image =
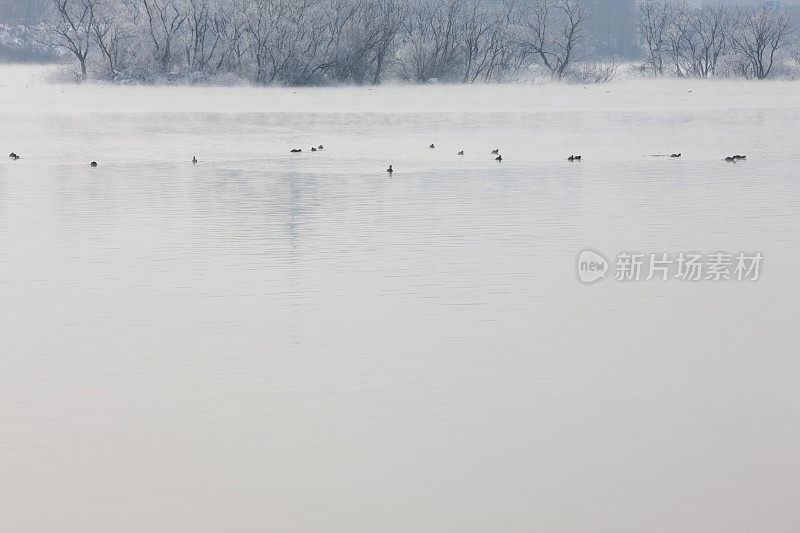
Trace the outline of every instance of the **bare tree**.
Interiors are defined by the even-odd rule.
[[[92,41],[93,7],[96,0],[52,0],[52,14],[46,23],[48,33],[52,38],[55,46],[65,49],[75,57],[80,67],[80,80],[85,80],[87,76],[87,61],[91,48]]]
[[[216,71],[225,70],[241,74],[244,67],[248,46],[245,36],[245,21],[247,14],[246,4],[241,0],[225,0],[219,7],[215,15],[211,32],[220,39],[219,54],[216,66]]]
[[[469,0],[464,9],[462,27],[462,34],[464,53],[464,71],[462,83],[473,81],[481,74],[481,55],[486,59],[491,59],[490,45],[493,30],[496,23],[490,10],[479,0]]]
[[[408,10],[408,3],[404,0],[400,1],[392,0],[381,0],[378,5],[378,16],[380,31],[376,43],[374,74],[372,80],[372,84],[376,84],[380,82],[386,63],[386,59],[390,49],[395,42],[407,14]]]
[[[93,0],[90,6],[92,16],[90,26],[91,36],[108,65],[109,72],[112,74],[120,69],[122,60],[132,36],[124,18],[125,12],[124,6],[113,0]]]
[[[186,12],[186,30],[183,34],[184,42],[185,64],[190,71],[203,71],[207,70],[216,52],[222,38],[220,34],[214,31],[219,13],[218,6],[219,2],[212,2],[208,0],[186,0],[185,6]]]
[[[538,57],[541,63],[550,73],[552,80],[562,80],[571,65],[577,59],[584,40],[584,25],[589,15],[583,3],[577,0],[539,0],[523,8],[521,23],[524,30],[520,44]]]
[[[695,43],[692,37],[692,27],[690,10],[685,4],[668,6],[669,21],[664,36],[666,54],[672,66],[673,73],[679,77],[688,76],[693,66],[693,50]]]
[[[254,82],[261,84],[286,83],[291,85],[318,83],[321,70],[320,53],[324,40],[324,21],[320,4],[313,0],[302,0],[298,2],[287,0],[249,0],[247,10],[247,17],[244,23],[245,33],[249,41],[250,56],[255,67]]]
[[[463,12],[462,32],[463,48],[463,83],[470,83],[480,80],[487,81],[500,75],[500,72],[511,65],[511,48],[515,48],[509,28],[510,23],[508,9],[512,7],[512,2],[490,3],[483,0],[469,0]]]
[[[795,63],[795,66],[800,69],[800,46],[796,45],[792,48],[791,55]]]
[[[181,29],[188,19],[188,12],[179,8],[178,0],[140,0],[147,22],[147,29],[150,36],[156,61],[162,71],[168,71],[173,61],[173,45]]]
[[[405,22],[403,30],[403,47],[398,59],[401,69],[401,75],[406,79],[422,82],[432,79],[454,79],[457,75],[457,68],[461,58],[459,53],[460,29],[459,22],[463,5],[462,0],[447,0],[443,2],[427,2],[419,0],[413,5],[412,14]]]
[[[327,4],[326,29],[326,42],[323,54],[324,58],[322,68],[330,78],[339,81],[361,84],[366,83],[378,83],[384,68],[388,51],[394,42],[403,20],[405,5],[395,0],[330,0]]]
[[[248,40],[248,49],[253,61],[254,70],[253,79],[257,84],[265,84],[274,82],[277,75],[276,68],[270,69],[269,53],[272,42],[276,39],[274,35],[278,30],[269,22],[272,18],[281,19],[290,6],[284,2],[268,2],[264,0],[249,0],[242,5],[246,14],[244,20],[244,30]]]
[[[650,69],[657,75],[664,75],[664,60],[666,45],[666,34],[669,26],[672,7],[668,1],[647,1],[640,4],[639,9],[640,16],[639,37],[646,50],[646,62]]]
[[[575,81],[582,84],[587,84],[606,83],[612,81],[616,76],[621,62],[616,58],[612,58],[605,62],[583,62],[576,65],[572,70],[570,74],[570,78]]]
[[[789,37],[795,30],[789,13],[767,8],[756,9],[751,7],[738,9],[736,28],[732,35],[731,40],[734,49],[741,57],[745,73],[758,79],[764,79],[768,77],[775,63],[777,53],[788,44]]]
[[[691,9],[684,4],[678,4],[667,0],[641,3],[639,7],[640,15],[640,41],[645,50],[647,66],[657,75],[663,75],[669,63],[673,74],[679,77],[689,76],[706,77],[713,75],[722,56],[729,48],[731,31],[733,24],[730,10],[723,6],[707,6],[697,9]]]
[[[704,6],[697,12],[693,22],[692,34],[697,45],[694,49],[693,57],[694,69],[695,74],[700,77],[709,77],[715,74],[720,59],[726,52],[730,45],[730,38],[733,22],[729,9],[723,6]]]
[[[500,43],[498,44],[499,56],[497,69],[507,75],[515,75],[526,71],[533,61],[530,49],[520,44],[526,31],[521,24],[523,10],[520,6],[527,0],[503,0],[499,7],[498,19],[500,35]]]

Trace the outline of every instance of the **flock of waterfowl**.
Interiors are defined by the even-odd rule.
[[[746,160],[746,155],[737,155],[724,157],[724,161],[729,162],[736,162],[742,160]],[[496,148],[489,153],[496,156],[494,159],[500,163],[503,159],[500,149]],[[571,162],[582,160],[582,156],[572,154],[566,159]],[[8,157],[13,160],[17,160],[21,157],[14,152],[11,152]],[[310,151],[314,152],[324,150],[324,146],[320,145],[317,147],[311,147]],[[673,153],[668,156],[671,158],[679,158],[683,155],[680,153]],[[391,175],[394,171],[391,163],[385,171]],[[303,150],[299,148],[292,148],[289,153],[299,153]],[[98,164],[95,160],[90,163],[90,167],[98,167]],[[197,156],[193,156],[192,161],[193,164],[198,164]],[[429,144],[429,149],[436,149],[435,143]],[[462,150],[456,154],[462,156],[466,153]],[[662,155],[658,154],[654,157],[659,157]]]
[[[21,156],[20,156],[14,152],[9,153],[9,158],[16,161],[17,160],[21,158]],[[91,167],[98,167],[98,163],[96,161],[92,161],[90,164]]]
[[[730,162],[735,162],[739,160],[745,160],[747,156],[739,155],[727,157],[723,160]],[[494,160],[501,162],[503,158],[498,147],[490,152],[491,154],[496,156]],[[582,156],[580,155],[571,154],[567,159],[569,162],[582,161]],[[673,153],[668,156],[671,158],[680,158],[683,153]],[[392,165],[391,165],[385,170],[391,175],[394,171]],[[462,150],[456,153],[457,155],[462,156],[466,153]],[[429,145],[429,149],[434,149],[437,147],[433,143]],[[292,152],[300,151],[302,150],[292,150]],[[657,158],[662,155],[656,155]]]
[[[314,152],[324,150],[324,146],[322,145],[317,146],[319,147],[311,147],[310,151]],[[299,148],[295,148],[290,150],[290,153],[299,153],[303,151],[303,150]]]

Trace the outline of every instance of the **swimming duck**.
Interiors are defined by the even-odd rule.
[[[293,149],[289,151],[292,153],[297,153],[302,152],[302,149]]]
[[[324,149],[323,145],[319,145],[318,148],[318,150],[322,150]]]
[[[491,151],[491,155],[492,154],[496,155],[499,154],[499,148],[497,149],[495,149]]]
[[[735,155],[732,157],[736,160],[746,160],[746,156],[742,155]]]
[[[729,156],[727,158],[726,156],[724,160],[727,162],[734,162],[737,160],[733,157]]]
[[[581,156],[579,155],[572,155],[567,158],[569,162],[570,161],[579,161],[581,160]]]
[[[502,161],[502,155],[498,155],[495,159],[497,161]]]
[[[9,158],[13,160],[16,160],[20,158],[16,153],[13,152],[9,154]]]
[[[98,163],[96,161],[92,161],[90,164],[90,166],[94,168],[98,167]]]
[[[393,172],[393,169],[391,163],[386,171],[387,172],[390,174],[394,173]]]
[[[680,153],[674,153],[669,157],[674,158],[680,158],[682,154]]]
[[[436,148],[434,147],[436,146],[432,143],[433,144],[430,144],[429,148],[432,149]]]
[[[313,152],[317,151],[317,148],[313,147],[311,147],[311,151]]]
[[[459,151],[457,155],[463,156],[464,155],[464,151],[462,150],[463,151]]]
[[[193,164],[197,164],[198,162],[197,158],[195,157],[197,156],[193,156],[192,161]]]

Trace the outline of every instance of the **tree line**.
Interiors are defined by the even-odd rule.
[[[49,43],[65,52],[77,66],[77,78],[98,77],[146,79],[161,76],[213,76],[227,73],[256,84],[314,85],[335,83],[376,84],[390,78],[422,83],[433,80],[469,83],[530,78],[535,73],[543,73],[555,80],[573,79],[583,82],[607,81],[615,75],[619,58],[598,56],[595,40],[586,31],[593,14],[583,0],[52,0],[44,32]],[[654,75],[709,77],[723,74],[762,79],[774,74],[777,65],[786,61],[797,42],[796,28],[789,13],[769,8],[713,6],[693,9],[669,0],[639,3],[637,37],[644,59],[641,69]]]
[[[767,7],[743,7],[707,6],[697,9],[690,9],[686,5],[667,1],[642,3],[639,8],[641,17],[639,32],[645,55],[645,67],[658,76],[670,74],[680,77],[696,77],[705,78],[717,75],[722,71],[747,78],[766,79],[779,63],[787,58],[782,52],[788,48],[796,62],[800,64],[797,46],[797,29],[791,16],[786,12]]]

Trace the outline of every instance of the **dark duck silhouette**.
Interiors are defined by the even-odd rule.
[[[734,157],[730,156],[726,157],[723,159],[727,162],[734,162],[737,160]]]
[[[501,155],[497,154],[499,155],[494,159],[497,161],[501,162],[503,158],[502,159],[502,155]]]
[[[323,145],[319,145],[318,148],[318,150],[322,150],[324,149]]]
[[[314,152],[318,151],[317,148],[313,147],[311,147],[311,151]]]
[[[94,168],[98,167],[98,163],[96,161],[92,161],[90,164],[90,166]]]
[[[435,144],[431,143],[433,144],[430,144],[429,148],[432,149],[433,149],[435,148]]]
[[[289,151],[292,153],[297,153],[302,152],[302,149],[293,149]]]
[[[499,148],[493,150],[492,149],[491,154],[498,155],[499,153]]]
[[[459,151],[457,155],[463,156],[464,155],[464,151],[462,150],[463,151]]]
[[[672,158],[680,158],[682,154],[680,153],[674,153],[669,156]]]
[[[192,161],[193,164],[197,164],[198,162],[197,158],[195,157],[197,156],[193,156]]]
[[[736,160],[746,160],[746,156],[744,155],[737,155],[739,154],[735,155],[732,157]]]
[[[567,158],[569,162],[570,161],[580,161],[582,157],[583,156],[577,155],[572,155]]]
[[[13,160],[16,160],[20,158],[16,153],[13,152],[9,154],[9,158]]]
[[[393,172],[393,169],[391,163],[388,168],[387,170],[386,168],[386,172],[390,174],[394,173]]]

